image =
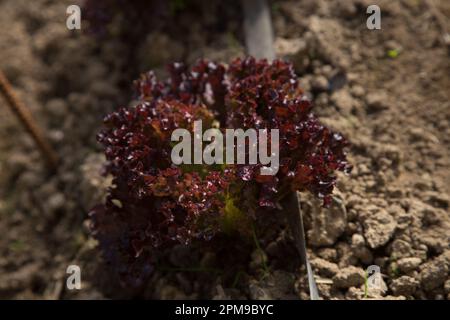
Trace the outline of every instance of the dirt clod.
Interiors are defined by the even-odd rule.
[[[345,268],[341,269],[333,278],[333,285],[337,288],[348,288],[363,285],[365,277],[365,273],[363,269],[352,266]]]
[[[417,288],[419,284],[419,282],[415,279],[411,277],[407,276],[402,276],[392,281],[391,285],[390,283],[390,288],[396,296],[397,295],[410,296],[414,293]]]

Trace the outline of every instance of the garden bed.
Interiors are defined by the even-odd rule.
[[[155,271],[141,290],[123,290],[116,276],[105,266],[88,228],[87,213],[104,195],[108,181],[99,174],[104,160],[96,138],[104,115],[131,102],[131,81],[150,68],[165,77],[165,64],[178,60],[190,63],[201,57],[225,62],[244,54],[241,14],[236,2],[225,9],[212,0],[201,9],[187,5],[170,12],[174,19],[156,18],[151,30],[131,48],[119,38],[97,38],[79,31],[67,31],[64,10],[71,2],[3,0],[0,4],[0,66],[13,85],[17,93],[45,129],[61,160],[57,173],[51,176],[32,141],[0,99],[0,107],[0,255],[0,298],[128,298],[137,297],[163,299],[184,298],[252,298],[309,299],[305,270],[301,270],[294,244],[284,224],[280,223],[256,243],[250,242],[226,251],[179,246],[166,253],[166,264]],[[364,297],[364,270],[373,263],[381,268],[386,289],[372,297],[391,299],[450,299],[449,197],[450,165],[450,105],[449,50],[441,41],[442,31],[426,2],[406,1],[401,2],[377,1],[382,11],[382,30],[366,29],[366,8],[370,3],[363,0],[335,1],[306,1],[275,1],[270,3],[277,55],[293,61],[302,86],[310,97],[322,122],[345,135],[350,142],[349,161],[355,166],[350,176],[340,175],[334,202],[330,209],[324,209],[312,198],[302,196],[309,257],[317,278],[320,295],[326,299],[359,299]],[[78,264],[82,271],[82,291],[65,290],[66,269],[69,264]],[[444,16],[450,16],[450,5],[444,1],[433,1]]]

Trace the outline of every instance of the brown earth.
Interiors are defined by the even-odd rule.
[[[191,62],[200,57],[227,61],[244,53],[239,8],[232,6],[224,24],[213,1],[207,3],[203,13],[189,12],[189,4],[176,23],[162,22],[132,50],[116,39],[96,41],[93,37],[67,30],[65,24],[65,9],[71,1],[46,1],[2,0],[0,4],[0,66],[12,83],[17,93],[47,130],[49,138],[62,160],[56,176],[47,172],[33,143],[8,109],[4,100],[0,102],[0,298],[128,298],[136,296],[150,298],[259,298],[309,299],[304,269],[299,269],[290,237],[283,228],[259,240],[264,254],[255,249],[242,263],[232,282],[226,280],[218,252],[179,247],[168,253],[169,268],[155,272],[146,290],[138,292],[120,289],[116,279],[107,271],[88,231],[86,218],[89,208],[101,199],[107,182],[99,174],[102,161],[101,150],[94,140],[103,115],[130,100],[130,91],[127,85],[140,72],[152,67],[163,74],[165,64],[179,59]],[[352,144],[349,154],[354,170],[350,176],[340,176],[334,204],[330,210],[322,209],[310,196],[302,195],[310,258],[324,299],[364,299],[364,270],[370,265],[378,265],[383,275],[384,290],[369,293],[367,297],[393,299],[450,299],[450,219],[449,215],[450,147],[450,79],[449,48],[442,39],[443,27],[449,29],[450,3],[446,1],[367,1],[363,0],[329,1],[272,1],[271,6],[278,55],[293,60],[303,86],[312,99],[323,122],[345,134]],[[66,267],[75,263],[82,268],[82,291],[65,290]],[[366,7],[374,2],[382,9],[382,30],[366,29]],[[261,273],[262,259],[266,260],[267,268]],[[437,24],[436,11],[445,23]],[[135,61],[129,62],[130,52],[134,53]],[[429,10],[434,2],[437,10]]]

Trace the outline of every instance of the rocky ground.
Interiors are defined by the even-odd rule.
[[[323,122],[345,134],[352,144],[349,154],[354,169],[351,175],[340,177],[333,207],[325,211],[309,195],[302,195],[309,255],[323,299],[450,299],[450,218],[449,214],[450,148],[450,80],[449,49],[442,39],[443,27],[449,29],[450,3],[444,1],[374,1],[356,0],[340,1],[271,1],[277,54],[294,62],[304,88],[313,101]],[[117,39],[97,40],[80,32],[66,30],[65,9],[70,1],[46,1],[2,0],[0,4],[0,66],[47,133],[62,160],[56,175],[48,174],[37,149],[2,101],[0,109],[0,247],[0,298],[131,298],[254,298],[309,299],[304,269],[299,269],[289,234],[282,228],[270,237],[259,239],[263,254],[256,249],[242,264],[233,281],[226,281],[220,259],[214,251],[179,247],[168,253],[169,268],[157,271],[149,281],[148,288],[140,292],[124,291],[106,270],[87,228],[87,211],[101,198],[108,181],[100,177],[102,158],[95,136],[103,115],[130,100],[129,83],[142,71],[152,67],[162,74],[165,64],[174,60],[193,61],[200,56],[225,61],[244,54],[239,8],[232,7],[224,23],[212,1],[201,14],[184,9],[178,22],[180,30],[161,21],[136,47],[130,48]],[[372,264],[380,266],[383,277],[382,290],[364,292],[365,269]],[[66,269],[71,263],[82,267],[82,290],[74,292],[65,289]],[[382,30],[366,29],[366,7],[374,2],[382,9]],[[444,24],[437,22],[436,11],[441,13]]]

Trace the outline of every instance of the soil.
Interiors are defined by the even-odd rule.
[[[35,116],[60,156],[60,165],[55,175],[49,172],[33,142],[1,99],[0,105],[0,299],[71,299],[144,298],[167,299],[180,298],[309,299],[305,270],[299,265],[290,235],[282,224],[270,236],[260,237],[258,246],[250,245],[251,252],[238,262],[232,277],[222,272],[231,266],[216,251],[179,246],[167,253],[168,268],[155,271],[142,291],[124,289],[105,265],[88,230],[87,213],[104,195],[109,180],[100,175],[103,157],[95,138],[105,114],[130,102],[130,83],[142,72],[151,68],[162,74],[167,63],[177,60],[191,62],[200,57],[225,61],[244,54],[240,8],[233,2],[222,17],[215,1],[208,1],[201,13],[186,6],[175,20],[161,20],[133,49],[115,38],[98,39],[81,31],[67,30],[65,10],[72,1],[24,0],[2,0],[0,4],[0,67],[12,83],[16,92]],[[278,56],[292,60],[303,85],[323,122],[344,134],[351,142],[349,157],[354,169],[349,176],[340,176],[332,207],[326,210],[307,194],[301,196],[306,228],[308,252],[322,299],[450,299],[450,217],[449,213],[450,149],[450,69],[449,48],[442,37],[445,27],[449,31],[450,3],[444,0],[425,1],[306,0],[302,1],[274,1],[270,2]],[[370,265],[379,265],[382,275],[381,289],[364,292],[365,270]],[[67,267],[74,264],[80,266],[82,273],[82,290],[66,289]],[[381,30],[368,30],[366,9],[369,4],[378,4],[382,12]],[[436,12],[441,15],[443,23],[438,23]]]

